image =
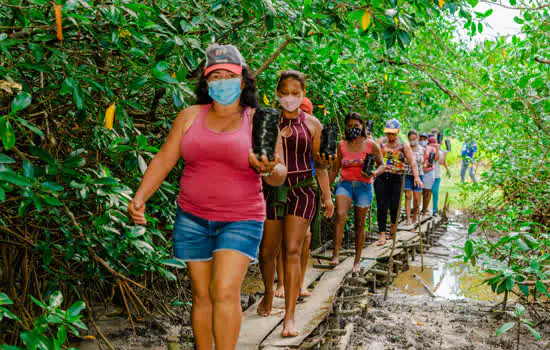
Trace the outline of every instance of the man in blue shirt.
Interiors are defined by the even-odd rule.
[[[474,140],[464,141],[461,154],[462,158],[462,165],[460,174],[462,183],[465,183],[465,178],[466,172],[469,168],[469,173],[471,178],[474,183],[477,182],[475,175],[474,168],[474,155],[476,151],[477,153],[478,148],[476,143]]]

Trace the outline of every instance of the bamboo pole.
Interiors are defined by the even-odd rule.
[[[393,255],[395,250],[396,242],[396,238],[398,221],[396,218],[396,224],[391,224],[390,229],[390,233],[392,236],[392,247],[390,252],[388,268],[388,275],[386,279],[386,284],[384,294],[384,300],[386,302],[390,283],[391,283],[393,264]],[[405,179],[405,173],[402,176],[401,186],[397,211],[398,216],[401,210],[402,196],[404,187]],[[390,223],[391,221],[391,214],[390,216]]]
[[[419,239],[419,245],[421,260],[421,272],[424,272],[424,262],[423,249],[423,245],[422,228],[421,230],[422,225],[421,224],[418,225],[419,229],[419,233],[418,231]],[[420,223],[420,209],[417,214],[418,216],[418,222]]]

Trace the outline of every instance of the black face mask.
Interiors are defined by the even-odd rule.
[[[354,140],[359,137],[362,133],[362,128],[357,127],[347,128],[346,126],[345,131],[346,139],[349,140]]]

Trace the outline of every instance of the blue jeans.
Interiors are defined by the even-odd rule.
[[[258,253],[263,233],[263,228],[264,222],[260,221],[248,221],[226,222],[210,221],[185,212],[178,206],[176,216],[173,232],[173,244],[175,257],[184,261],[207,261],[212,260],[214,252],[221,250],[229,250],[236,251],[248,257],[253,261],[257,260]]]
[[[472,180],[475,184],[477,182],[474,171],[474,164],[473,160],[463,160],[460,175],[462,184],[463,183],[465,182],[465,175],[467,170],[469,169],[469,173]]]
[[[438,211],[438,210],[439,190],[441,181],[441,178],[435,178],[432,188],[433,204],[433,214],[435,215]]]

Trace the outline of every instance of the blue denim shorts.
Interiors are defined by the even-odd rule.
[[[222,250],[231,250],[236,251],[248,257],[253,261],[257,260],[259,248],[262,239],[264,222],[260,221],[252,221],[220,222],[207,220],[185,212],[178,206],[174,225],[173,236],[174,254],[176,258],[185,261],[208,261],[212,259],[214,252]]]
[[[374,195],[373,190],[373,185],[369,183],[356,181],[340,181],[337,185],[335,195],[344,195],[352,199],[354,206],[362,208],[366,208],[371,206],[373,199]]]
[[[412,175],[407,174],[405,178],[404,190],[409,191],[418,192],[422,192],[422,187],[415,186],[414,183],[414,176]],[[422,182],[425,176],[421,175],[419,177]]]

